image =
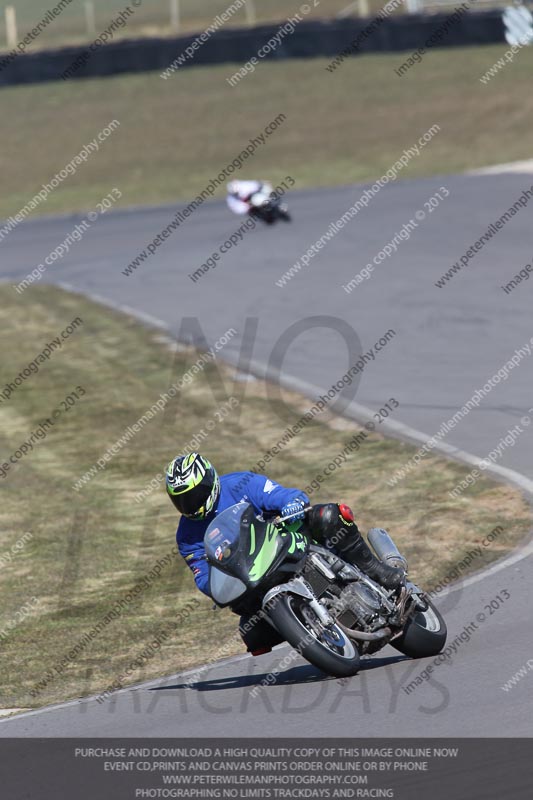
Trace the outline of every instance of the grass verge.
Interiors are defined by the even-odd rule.
[[[16,378],[75,317],[83,320],[55,353],[0,403],[2,464],[48,416],[55,421],[45,436],[0,479],[3,494],[0,509],[0,705],[7,708],[36,706],[102,691],[136,659],[160,631],[182,621],[151,658],[132,670],[124,684],[134,683],[244,651],[235,633],[237,618],[228,611],[212,612],[210,601],[196,592],[191,574],[180,558],[172,556],[177,515],[160,487],[139,504],[133,498],[225,403],[224,388],[240,400],[239,406],[214,427],[199,447],[223,472],[249,468],[279,440],[286,424],[260,382],[233,382],[233,371],[210,364],[147,424],[78,492],[72,485],[199,357],[191,348],[171,348],[135,320],[55,288],[42,286],[15,299],[10,286],[0,287],[0,322],[4,336],[0,389]],[[469,493],[452,502],[447,492],[469,471],[461,465],[431,456],[396,488],[389,488],[385,480],[416,451],[412,446],[371,433],[312,497],[313,502],[337,499],[352,504],[363,531],[376,524],[391,530],[410,561],[414,578],[429,586],[440,579],[497,525],[503,531],[472,566],[476,568],[500,556],[524,537],[530,525],[530,511],[519,491],[481,479]],[[271,463],[268,475],[286,485],[304,487],[361,429],[357,425],[326,413],[306,426]],[[72,649],[134,586],[150,575],[156,562],[165,562],[159,574],[71,658]],[[286,395],[291,404],[290,417],[294,423],[312,403],[296,395]],[[81,398],[63,410],[62,400],[76,390]],[[34,597],[38,601],[25,615],[20,612]],[[48,675],[53,676],[35,693],[35,687]]]
[[[92,208],[115,186],[122,191],[121,205],[150,204],[192,199],[281,112],[288,117],[234,176],[268,178],[275,183],[291,174],[298,188],[351,183],[379,177],[435,123],[441,130],[402,173],[402,178],[458,172],[471,168],[530,157],[530,122],[533,111],[530,77],[533,66],[533,48],[523,48],[513,61],[485,86],[478,80],[504,52],[503,46],[431,50],[401,78],[394,71],[408,54],[396,53],[347,59],[333,74],[325,70],[329,60],[319,59],[262,63],[233,89],[226,81],[239,66],[235,64],[187,69],[164,81],[157,73],[122,76],[103,80],[77,80],[3,89],[0,216],[7,217],[16,213],[114,118],[120,126],[73,176],[67,177],[33,213],[46,214]]]

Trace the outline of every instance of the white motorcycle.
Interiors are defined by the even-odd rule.
[[[290,223],[291,217],[287,205],[281,202],[280,196],[274,191],[272,185],[266,182],[259,184],[259,188],[247,194],[242,192],[242,188],[246,188],[244,181],[240,184],[234,183],[228,185],[228,196],[227,201],[230,209],[236,213],[242,213],[243,205],[247,205],[249,215],[262,220],[265,224],[272,225],[278,220]]]

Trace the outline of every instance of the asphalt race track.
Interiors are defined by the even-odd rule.
[[[222,357],[236,363],[247,318],[258,318],[255,339],[248,321],[247,344],[253,347],[248,369],[255,374],[275,373],[282,335],[292,339],[282,366],[282,382],[316,396],[341,378],[355,359],[357,336],[364,354],[391,328],[395,336],[366,364],[348,413],[365,419],[393,396],[398,402],[389,431],[423,441],[432,435],[532,337],[532,281],[523,281],[507,295],[502,289],[531,259],[531,206],[523,208],[441,289],[434,284],[533,183],[533,175],[524,172],[402,181],[387,186],[281,289],[275,283],[361,195],[365,186],[292,193],[289,198],[294,224],[255,228],[195,284],[189,277],[241,224],[221,202],[205,203],[130,277],[121,272],[171,220],[176,208],[142,209],[107,213],[42,277],[159,320],[177,335],[183,317],[195,314],[210,344],[233,325],[240,333],[224,349]],[[120,692],[103,704],[86,699],[0,721],[0,736],[348,736],[532,736],[530,703],[532,675],[507,692],[500,687],[532,657],[530,591],[533,568],[533,549],[530,545],[446,594],[438,602],[448,624],[450,643],[475,621],[469,642],[465,634],[452,661],[437,666],[427,680],[408,693],[403,689],[433,661],[409,661],[389,647],[365,663],[359,675],[345,682],[326,678],[302,660],[286,661],[277,683],[252,696],[251,690],[290,653],[285,646],[257,659],[241,656],[197,673],[189,689],[190,676],[182,674]],[[524,429],[497,461],[498,472],[531,493],[533,489],[532,431],[521,419],[533,408],[533,359],[528,355],[444,438],[447,446],[484,458],[516,424]],[[25,223],[1,242],[1,277],[16,285],[73,230],[77,217],[66,217]],[[349,294],[342,289],[413,218],[420,221],[411,235]],[[443,185],[451,193],[431,213],[424,205]],[[511,596],[493,615],[484,607],[504,591]],[[346,323],[358,334],[348,347],[342,335]],[[296,338],[285,332],[296,322]]]

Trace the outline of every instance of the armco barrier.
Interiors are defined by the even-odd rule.
[[[164,70],[195,40],[197,34],[170,38],[150,38],[122,40],[100,47],[90,54],[90,58],[68,79],[109,76],[122,73]],[[350,45],[371,23],[372,19],[353,18],[344,20],[300,22],[291,35],[285,35],[278,46],[263,60],[276,59],[324,57],[333,58]],[[428,38],[453,14],[453,7],[449,12],[430,15],[398,15],[385,19],[368,37],[364,37],[358,52],[412,51],[424,46]],[[241,65],[257,55],[258,51],[280,28],[281,24],[235,29],[221,29],[212,35],[178,71],[190,66],[231,62]],[[19,55],[9,63],[4,63],[5,52],[0,57],[0,86],[58,80],[87,50],[88,46],[77,46]],[[454,47],[505,42],[502,14],[498,9],[481,12],[467,12],[458,19],[434,47]]]

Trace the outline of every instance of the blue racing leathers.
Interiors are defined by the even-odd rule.
[[[310,500],[305,493],[297,489],[285,488],[265,476],[249,472],[235,472],[220,476],[220,495],[215,509],[204,520],[192,520],[182,516],[176,534],[178,549],[192,571],[197,587],[205,594],[209,596],[209,566],[205,558],[204,535],[208,526],[215,518],[218,513],[243,500],[252,504],[256,513],[280,511],[285,504],[294,500],[302,500],[307,506]]]

